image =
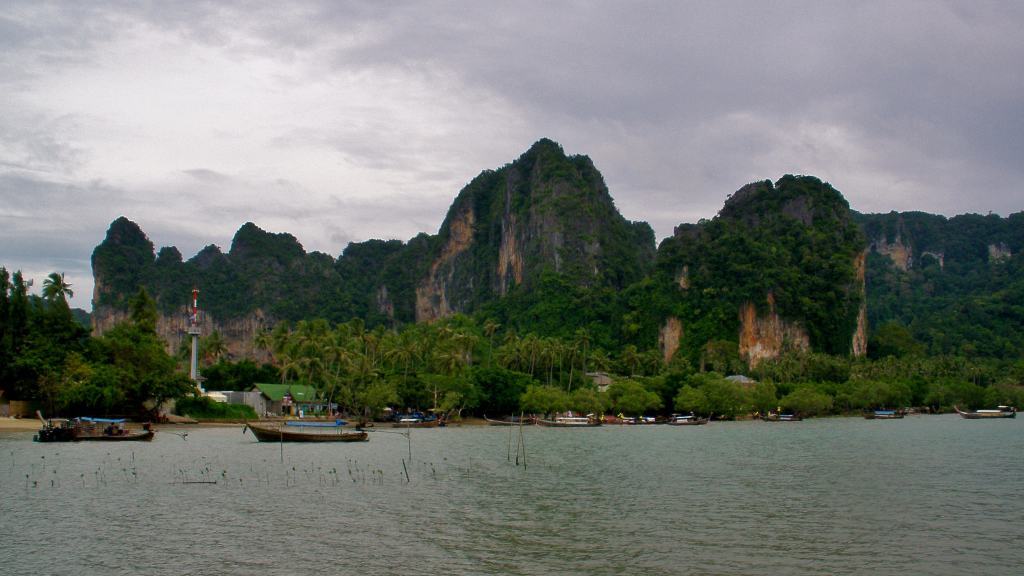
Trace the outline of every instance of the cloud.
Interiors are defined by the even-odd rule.
[[[859,211],[920,210],[943,213],[1019,211],[1024,149],[1024,75],[1019,72],[1024,53],[1024,6],[1012,3],[912,2],[864,5],[836,2],[582,4],[527,2],[501,7],[469,2],[238,2],[10,2],[0,20],[0,226],[0,265],[74,268],[84,286],[89,256],[111,220],[123,214],[139,223],[158,246],[176,244],[186,258],[210,242],[226,247],[238,226],[251,220],[267,230],[293,233],[307,249],[337,255],[348,241],[377,237],[407,239],[419,232],[435,232],[456,192],[482,170],[502,167],[543,136],[594,160],[626,218],[649,221],[665,237],[677,223],[715,215],[726,196],[748,182],[794,173],[814,174],[834,184]]]

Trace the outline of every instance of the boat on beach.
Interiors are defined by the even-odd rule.
[[[368,440],[368,433],[364,431],[345,431],[342,427],[347,423],[342,420],[336,420],[332,422],[314,422],[290,421],[278,422],[257,423],[247,422],[242,431],[250,430],[259,442],[356,442]]]
[[[493,426],[517,426],[521,424],[524,425],[532,425],[536,423],[536,418],[531,416],[520,418],[511,416],[503,420],[497,420],[491,419],[484,415],[484,419],[487,424]]]
[[[442,426],[443,422],[437,417],[420,418],[412,417],[407,417],[405,418],[401,418],[393,423],[391,427],[398,428],[432,428]]]
[[[117,442],[126,441],[151,441],[156,434],[149,423],[144,424],[141,430],[128,427],[126,419],[118,419],[83,417],[68,419],[43,419],[41,414],[37,412],[37,416],[42,420],[43,426],[32,439],[38,442],[66,442],[89,441]]]
[[[706,425],[709,421],[709,417],[700,418],[692,414],[684,415],[676,414],[668,421],[668,425],[679,426]]]
[[[796,414],[784,413],[776,413],[770,412],[761,418],[763,421],[772,422],[792,422],[801,421],[802,417]]]
[[[871,410],[863,412],[863,417],[866,419],[902,419],[906,413],[901,410]]]
[[[573,416],[556,416],[553,420],[541,419],[536,420],[538,425],[548,427],[595,427],[601,425],[601,421],[593,415],[589,415],[585,417]]]
[[[962,411],[956,406],[954,406],[955,411],[964,419],[987,419],[1010,418],[1015,418],[1016,412],[1015,407],[1007,406],[998,406],[997,409],[986,409],[969,412]]]

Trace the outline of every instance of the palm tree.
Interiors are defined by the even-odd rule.
[[[202,347],[204,359],[209,364],[219,359],[227,350],[226,344],[218,331],[215,330],[203,340]]]
[[[75,296],[70,284],[66,282],[64,273],[52,272],[43,282],[42,296],[48,301],[53,302],[61,301],[67,304],[67,298]]]
[[[483,332],[489,338],[488,359],[488,367],[492,367],[493,361],[494,339],[495,334],[501,325],[493,320],[489,319],[483,324]]]

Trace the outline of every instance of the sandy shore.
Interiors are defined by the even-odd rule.
[[[40,430],[41,424],[38,420],[31,418],[14,418],[0,417],[0,430]]]

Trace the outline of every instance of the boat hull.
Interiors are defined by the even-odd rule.
[[[1016,414],[1016,409],[995,411],[977,412],[965,412],[955,408],[956,412],[964,419],[992,419],[1015,418]]]
[[[155,435],[154,431],[150,430],[145,431],[131,432],[117,435],[105,434],[85,434],[76,436],[75,441],[81,441],[119,442],[130,441],[141,441],[145,442],[152,441]]]
[[[535,418],[525,418],[521,420],[495,420],[485,417],[484,418],[488,425],[495,426],[519,426],[520,424],[525,425],[531,425],[535,424]]]
[[[709,418],[694,418],[694,419],[675,421],[670,421],[666,424],[674,426],[688,426],[705,425],[709,422]]]
[[[433,420],[428,420],[416,422],[394,422],[392,425],[393,428],[434,428],[440,426],[440,420],[435,419]]]
[[[771,415],[762,417],[762,420],[769,422],[794,422],[801,421],[802,417],[794,415]]]
[[[339,429],[326,431],[320,430],[288,430],[282,425],[272,425],[246,424],[246,429],[252,432],[259,442],[359,442],[368,440],[368,432],[350,432]]]
[[[866,419],[900,419],[904,418],[904,412],[865,412],[862,416]]]
[[[601,426],[601,422],[563,422],[540,419],[538,419],[536,424],[546,427],[569,428],[584,428]]]

